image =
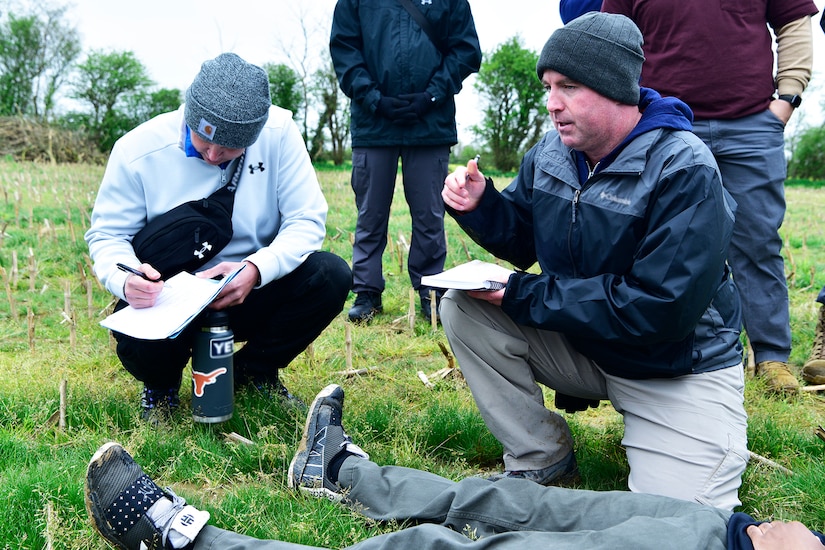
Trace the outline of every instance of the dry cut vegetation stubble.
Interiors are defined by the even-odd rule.
[[[0,548],[104,547],[88,526],[82,499],[82,474],[94,448],[108,439],[120,440],[161,483],[174,486],[191,501],[212,511],[216,525],[294,542],[339,547],[392,527],[374,525],[326,503],[299,498],[287,491],[284,473],[303,427],[303,418],[252,393],[239,392],[234,419],[216,429],[194,425],[186,412],[189,386],[182,384],[183,409],[166,431],[151,430],[137,421],[138,384],[119,366],[109,335],[97,323],[112,307],[112,299],[93,278],[83,237],[103,167],[0,162],[0,264],[4,299],[0,300],[0,496],[15,504],[0,514]],[[339,383],[347,390],[346,423],[355,438],[378,462],[424,468],[455,479],[499,469],[501,447],[488,433],[458,372],[444,370],[454,366],[442,331],[419,316],[410,323],[410,291],[404,258],[409,241],[409,214],[400,189],[396,194],[384,262],[387,289],[384,296],[385,313],[368,327],[350,326],[343,312],[308,350],[296,359],[283,376],[292,391],[308,401],[326,383]],[[821,464],[825,443],[812,434],[822,420],[825,401],[814,393],[784,399],[768,398],[760,381],[748,378],[746,392],[752,450],[795,472],[791,477],[775,467],[751,462],[741,492],[745,511],[761,516],[800,519],[818,529],[825,527],[825,473]],[[787,190],[788,214],[782,230],[791,300],[794,341],[793,363],[798,367],[807,357],[817,312],[814,297],[825,282],[825,192],[793,186]],[[576,437],[583,487],[594,489],[625,489],[627,470],[621,445],[621,420],[607,403],[597,409],[567,416]],[[325,247],[349,260],[355,216],[348,171],[318,170],[330,208]],[[495,261],[447,220],[448,267],[473,258]],[[250,446],[223,437],[233,432],[253,442]]]

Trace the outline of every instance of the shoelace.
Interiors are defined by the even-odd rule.
[[[173,408],[179,406],[179,397],[175,390],[164,391],[162,390],[146,390],[143,395],[142,400],[142,405],[147,408],[155,408],[162,404],[166,404]]]
[[[820,317],[816,332],[811,356],[813,357],[825,359],[825,305],[822,305],[820,311]]]
[[[163,526],[162,537],[162,543],[166,546],[170,529],[171,529],[175,516],[183,509],[186,504],[185,500],[174,493],[171,489],[167,487],[164,490],[172,503],[172,506],[168,508],[163,512],[159,513],[157,517],[150,517],[156,526]]]
[[[345,433],[344,435],[344,439],[339,447],[344,450],[360,458],[369,459],[369,455],[364,451],[359,446],[352,442],[351,438]]]

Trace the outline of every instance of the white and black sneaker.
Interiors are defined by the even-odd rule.
[[[331,461],[343,453],[362,458],[369,459],[368,454],[359,448],[343,430],[342,423],[344,392],[340,386],[332,383],[319,392],[310,407],[302,439],[298,449],[289,467],[289,486],[317,497],[324,497],[334,501],[340,501],[345,495],[337,481],[329,478],[329,468]]]
[[[168,488],[162,489],[148,476],[121,445],[110,441],[99,448],[92,458],[87,469],[85,484],[85,497],[86,507],[95,528],[106,540],[116,547],[125,550],[147,550],[183,548],[194,540],[198,533],[206,524],[209,518],[209,512],[197,510]]]

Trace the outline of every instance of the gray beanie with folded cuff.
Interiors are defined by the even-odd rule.
[[[642,34],[632,20],[623,15],[598,12],[590,12],[575,19],[553,33],[543,48],[537,64],[537,73],[540,81],[546,70],[553,70],[592,89],[602,95],[627,105],[638,105],[640,94],[639,80],[644,59]]]
[[[268,76],[263,69],[247,62],[235,54],[225,53],[203,63],[200,71],[186,92],[184,114],[187,125],[203,139],[228,148],[246,148],[256,141],[268,117],[271,100]]]

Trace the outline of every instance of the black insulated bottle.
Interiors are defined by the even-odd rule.
[[[223,311],[206,310],[201,316],[201,329],[196,333],[193,347],[192,366],[193,387],[192,398],[193,421],[203,423],[219,423],[230,419],[233,413],[234,399],[233,364],[234,335],[229,326],[228,314]]]

